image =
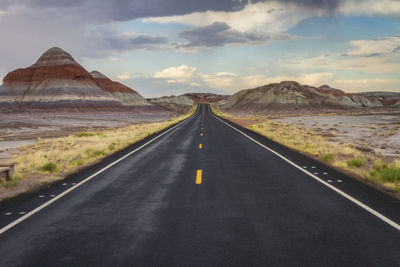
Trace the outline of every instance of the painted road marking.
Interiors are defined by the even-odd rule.
[[[23,215],[27,212],[20,212],[17,214],[22,215]]]
[[[13,214],[10,212],[8,212],[4,214],[4,215],[8,216]]]
[[[52,198],[56,196],[53,194],[49,196],[51,197],[49,198]]]
[[[202,170],[197,170],[196,177],[196,184],[201,184],[202,182]]]
[[[199,144],[199,149],[202,149],[202,144]]]
[[[39,198],[41,198],[45,197],[45,195],[40,195]]]
[[[328,173],[326,172],[322,173],[325,175],[328,175]]]
[[[186,119],[174,126],[150,140],[141,146],[128,153],[117,160],[111,163],[95,173],[81,181],[75,185],[67,189],[57,196],[53,195],[55,197],[50,200],[39,206],[18,219],[12,222],[4,227],[0,229],[0,235],[27,219],[41,210],[48,206],[77,188],[95,177],[106,170],[138,151],[145,147],[149,144],[153,142],[169,132],[175,129],[181,125],[186,123],[190,121],[197,116],[198,112],[199,112],[199,108],[197,108],[196,112],[190,117]]]
[[[342,180],[338,179],[340,180],[337,180],[338,183],[342,183]]]
[[[61,184],[64,186],[65,186],[68,184],[66,183]]]
[[[243,135],[257,144],[274,154],[294,167],[300,170],[308,175],[317,181],[339,194],[370,213],[391,226],[396,229],[400,231],[400,225],[387,217],[358,200],[348,194],[316,176],[306,170],[302,168],[298,165],[272,149],[262,144],[233,126],[211,113],[210,109],[209,113],[215,118]]]

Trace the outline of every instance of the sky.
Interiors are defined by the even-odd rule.
[[[88,71],[97,70],[114,80],[120,81],[146,97],[154,97],[166,95],[177,95],[189,92],[211,92],[225,94],[232,94],[240,90],[286,80],[291,80],[314,86],[328,85],[349,92],[374,91],[400,91],[400,0],[252,0],[107,0],[0,0],[0,79],[13,69],[29,67],[49,48],[56,46],[68,52]]]

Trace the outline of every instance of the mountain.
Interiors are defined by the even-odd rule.
[[[358,93],[357,95],[365,97],[371,101],[378,101],[384,106],[389,106],[399,107],[400,105],[400,92],[385,92],[379,91],[377,92],[368,92]]]
[[[214,103],[218,102],[222,100],[226,100],[231,96],[229,95],[221,95],[210,93],[187,93],[183,95],[191,99],[193,102],[198,103]]]
[[[166,96],[155,98],[150,98],[147,100],[151,103],[167,109],[168,110],[176,112],[185,112],[187,111],[193,106],[194,102],[188,97],[184,95],[179,95],[181,96]]]
[[[144,106],[151,105],[147,100],[138,93],[132,89],[118,82],[113,81],[101,73],[97,71],[93,71],[89,74],[91,74],[98,86],[104,91],[111,94],[120,101],[123,105],[128,106]]]
[[[370,100],[362,96],[347,94],[340,90],[332,88],[326,85],[319,88],[306,85],[302,85],[293,81],[284,81],[279,83],[274,83],[251,89],[242,90],[229,98],[223,107],[226,109],[246,109],[250,110],[271,109],[303,109],[344,108],[375,107],[382,106],[379,102]]]
[[[0,88],[0,102],[7,104],[40,108],[64,108],[69,109],[94,108],[98,109],[119,108],[123,107],[121,103],[111,94],[102,90],[97,84],[92,76],[80,65],[74,60],[72,56],[60,48],[54,47],[48,50],[38,59],[36,63],[27,68],[14,70],[6,75],[3,80],[3,84]]]

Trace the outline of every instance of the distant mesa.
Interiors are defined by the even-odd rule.
[[[374,99],[369,99],[361,95],[353,94],[348,94],[338,89],[335,89],[325,85],[318,88],[306,85],[302,85],[294,81],[284,81],[279,83],[273,83],[252,89],[248,89],[240,91],[229,98],[224,106],[225,109],[255,110],[272,109],[278,110],[297,109],[337,109],[350,108],[373,107],[380,107],[384,105]]]
[[[118,82],[113,81],[98,71],[93,71],[89,74],[91,74],[98,86],[104,91],[113,95],[117,99],[125,106],[146,106],[151,105],[147,100],[138,93],[132,89]]]
[[[226,100],[229,98],[229,95],[222,95],[210,93],[187,93],[183,95],[189,98],[195,103],[216,103],[221,101]]]

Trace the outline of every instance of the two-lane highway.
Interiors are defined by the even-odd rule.
[[[400,221],[400,202],[306,158],[249,132],[240,132],[212,115],[207,105],[201,105],[194,116],[83,183],[76,181],[74,189],[9,227],[0,234],[0,266],[236,266],[400,266],[400,232],[396,227]],[[0,227],[4,227],[33,210],[49,200],[37,201],[46,193],[40,192],[37,196],[0,208]],[[15,215],[13,220],[7,219]]]

